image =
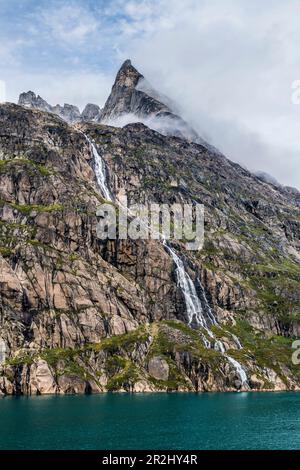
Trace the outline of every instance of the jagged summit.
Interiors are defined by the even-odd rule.
[[[170,112],[167,106],[145,93],[144,91],[137,88],[139,83],[144,80],[144,76],[134,67],[133,67],[131,62],[128,58],[122,65],[118,72],[110,95],[105,104],[102,115],[102,120],[107,121],[128,114],[133,114],[139,117],[146,117],[163,111],[166,112]]]
[[[70,104],[66,103],[62,106],[58,104],[54,106],[51,105],[44,100],[40,95],[36,95],[33,91],[23,92],[19,97],[18,104],[27,108],[38,109],[43,111],[50,112],[59,116],[66,121],[71,124],[72,124],[84,121],[88,122],[97,120],[96,121],[100,120],[101,112],[100,107],[94,104],[88,104],[85,108],[81,114],[78,107]]]
[[[36,95],[33,91],[29,91],[21,94],[19,98],[18,104],[23,106],[27,108],[31,108],[38,109],[46,111],[51,112],[51,107],[44,99],[39,96],[41,95]]]
[[[112,124],[121,125],[140,120],[150,127],[160,132],[165,135],[171,135],[183,138],[203,145],[213,151],[216,150],[202,139],[193,128],[176,113],[170,100],[156,91],[139,71],[132,65],[131,60],[127,59],[122,65],[118,72],[110,95],[105,104],[101,117],[101,121]]]
[[[97,123],[100,119],[101,117],[101,110],[99,106],[95,104],[89,103],[88,103],[84,109],[81,115],[82,119],[87,122],[96,121]]]
[[[142,74],[132,65],[131,60],[127,59],[122,65],[119,70],[116,77],[115,84],[115,85],[128,87],[129,88],[135,88],[138,83],[140,79],[144,78]]]
[[[216,152],[216,150],[199,136],[197,132],[185,121],[179,116],[175,109],[176,108],[170,100],[156,91],[140,72],[133,66],[131,60],[127,59],[122,65],[117,74],[111,93],[106,102],[103,111],[97,104],[88,104],[81,114],[77,107],[69,104],[52,106],[46,102],[43,98],[31,91],[21,94],[19,100],[19,105],[29,108],[39,109],[43,111],[52,112],[71,124],[82,122],[95,122],[111,124],[118,127],[122,127],[127,124],[141,121],[149,127],[165,135],[169,135],[178,137],[201,144],[211,151]]]

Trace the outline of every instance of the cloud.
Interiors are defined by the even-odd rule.
[[[240,0],[202,0],[172,1],[158,0],[154,3],[155,13],[151,15],[152,29],[147,28],[149,13],[136,19],[133,6],[131,17],[127,19],[129,25],[135,25],[142,34],[138,38],[134,34],[122,47],[123,58],[130,56],[137,66],[155,87],[181,105],[181,111],[185,119],[191,122],[202,135],[231,158],[251,168],[263,170],[273,174],[281,182],[299,187],[300,171],[300,143],[298,127],[300,107],[291,103],[291,83],[299,77],[300,49],[296,47],[300,40],[300,32],[297,19],[300,13],[300,3],[293,0],[284,1],[270,0],[266,5],[257,0],[251,2]],[[169,22],[167,27],[164,21],[168,16]],[[137,7],[139,2],[132,1]]]
[[[85,8],[75,4],[65,3],[56,8],[51,7],[47,8],[43,8],[38,11],[37,14],[45,27],[54,40],[63,42],[69,46],[80,45],[84,43],[100,26],[99,22],[94,15]]]
[[[16,66],[19,62],[18,55],[22,50],[24,46],[29,44],[29,41],[24,40],[15,38],[14,40],[7,39],[3,39],[0,43],[0,59],[2,68],[9,66]]]
[[[0,59],[2,63],[7,63],[7,62],[12,60],[12,44],[8,43],[4,44],[3,42],[1,45],[0,43]]]
[[[121,61],[129,57],[154,87],[177,103],[185,120],[190,121],[199,133],[231,158],[250,168],[260,169],[272,174],[281,182],[299,187],[300,171],[300,143],[298,127],[300,107],[291,103],[292,83],[300,78],[300,33],[299,24],[300,4],[298,0],[270,0],[266,3],[259,0],[151,0],[45,0],[40,2],[12,0],[4,3],[0,20],[0,59],[3,66],[0,79],[6,80],[8,98],[16,100],[19,92],[31,88],[43,95],[51,102],[71,102],[82,107],[85,100],[103,105]]]
[[[105,124],[115,127],[123,127],[131,123],[142,123],[146,126],[164,135],[178,135],[178,132],[180,132],[186,136],[189,140],[192,140],[194,136],[192,133],[188,136],[188,130],[184,123],[180,119],[172,118],[168,116],[148,116],[142,117],[132,113],[128,113],[117,117],[114,117],[105,121]]]

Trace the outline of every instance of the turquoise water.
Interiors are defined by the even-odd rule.
[[[162,449],[300,449],[300,393],[249,393],[183,394],[143,394],[131,395],[113,394],[82,396],[61,396],[7,397],[0,399],[0,449]]]

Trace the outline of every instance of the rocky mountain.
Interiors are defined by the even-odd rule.
[[[20,95],[19,98],[18,104],[27,108],[38,109],[44,111],[51,112],[52,110],[52,106],[51,106],[40,96],[31,91],[26,92],[28,93],[25,92]]]
[[[271,175],[265,172],[261,171],[257,171],[253,173],[255,174],[254,175],[264,182],[276,187],[286,194],[290,199],[293,199],[300,203],[300,193],[298,189],[293,187],[285,186],[281,184]]]
[[[183,138],[187,140],[199,143],[213,151],[217,151],[201,138],[192,127],[173,111],[175,105],[166,97],[161,95],[155,90],[151,86],[144,77],[132,64],[130,60],[126,60],[121,67],[118,73],[110,95],[105,104],[101,117],[101,122],[113,125],[128,123],[132,122],[133,120],[140,121],[157,131],[165,135],[171,135]]]
[[[63,119],[70,124],[72,124],[84,121],[96,121],[100,120],[101,112],[100,107],[94,104],[88,104],[85,108],[81,114],[77,106],[72,105],[68,104],[64,104],[64,106],[58,105],[52,106],[49,104],[42,98],[38,95],[37,97],[33,91],[29,91],[21,94],[19,98],[18,104],[26,108],[37,109],[42,111],[46,111],[57,115]]]
[[[100,122],[101,118],[101,112],[102,112],[99,106],[94,104],[88,103],[90,104],[87,104],[83,111],[81,115],[82,120],[87,122],[91,122],[95,121],[96,122]]]
[[[292,363],[292,342],[299,336],[300,270],[300,206],[296,194],[268,183],[203,145],[172,135],[164,135],[140,123],[133,123],[120,128],[96,122],[68,123],[47,109],[40,110],[41,98],[23,97],[22,105],[6,104],[0,106],[0,388],[3,394],[82,393],[125,390],[130,391],[181,390],[204,391],[263,390],[299,389],[299,367]],[[202,203],[205,208],[205,244],[201,251],[187,251],[183,242],[133,239],[100,240],[97,236],[97,207],[107,199],[114,206],[125,193],[129,203]],[[125,63],[119,73],[111,95],[104,109],[104,116],[119,115],[136,105],[135,111],[149,109],[155,113],[168,112],[136,90],[138,75],[129,63]],[[94,116],[97,110],[89,107],[88,116]]]
[[[38,109],[56,114],[69,123],[84,122],[97,122],[122,127],[126,124],[134,122],[142,122],[151,128],[165,135],[171,135],[183,138],[200,144],[205,146],[213,152],[218,152],[215,148],[200,137],[192,127],[173,111],[177,106],[166,97],[162,95],[152,88],[141,73],[133,67],[130,60],[126,60],[121,67],[118,73],[110,95],[106,102],[103,111],[98,105],[92,104],[87,105],[81,114],[77,107],[69,104],[52,106],[32,91],[27,92],[20,95],[18,104],[29,108]]]

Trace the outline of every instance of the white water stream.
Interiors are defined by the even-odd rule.
[[[211,330],[209,326],[218,324],[208,302],[204,289],[199,280],[199,284],[202,294],[202,302],[198,295],[195,285],[186,270],[182,260],[162,236],[162,243],[172,258],[176,267],[176,271],[177,281],[182,291],[185,301],[186,311],[188,318],[188,326],[202,327],[210,338],[214,341],[214,348],[220,352],[223,356],[227,358],[236,371],[243,385],[247,384],[247,375],[241,364],[226,353],[226,349],[222,341],[216,339],[214,334]],[[91,147],[95,162],[95,172],[97,181],[104,198],[109,201],[113,200],[112,195],[107,184],[107,178],[105,164],[102,158],[98,152],[93,142],[85,135],[85,136]],[[206,347],[211,349],[211,343],[203,334],[203,340]],[[232,334],[234,340],[239,349],[243,348],[238,338]],[[202,307],[204,302],[205,311]]]
[[[105,164],[103,160],[103,159],[98,152],[94,143],[85,135],[85,137],[91,147],[94,159],[95,171],[97,181],[100,188],[103,196],[106,200],[111,201],[113,200],[112,196],[107,184],[107,177]]]
[[[244,386],[247,382],[247,375],[241,364],[226,353],[226,349],[222,341],[216,339],[214,334],[209,327],[211,325],[218,325],[206,297],[205,291],[199,280],[199,284],[202,291],[202,295],[205,308],[205,312],[204,313],[203,305],[197,293],[194,283],[187,272],[184,267],[183,261],[179,258],[174,249],[169,246],[165,240],[162,241],[167,250],[170,254],[176,266],[176,270],[177,280],[184,296],[188,318],[188,322],[189,326],[201,326],[215,342],[215,349],[219,351],[231,363]],[[242,348],[241,343],[235,335],[231,335],[240,349]],[[210,342],[204,339],[204,343],[207,348],[211,347]],[[205,317],[206,314],[207,320]]]

